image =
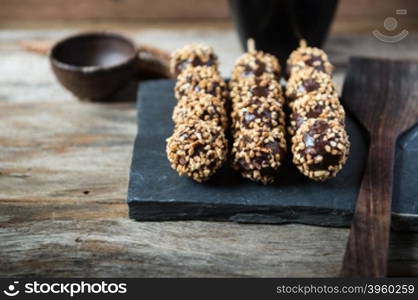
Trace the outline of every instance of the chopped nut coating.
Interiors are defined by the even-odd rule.
[[[345,112],[343,107],[340,103],[332,77],[332,67],[325,52],[317,48],[302,46],[291,53],[287,63],[288,78],[286,93],[287,102],[290,109],[288,132],[292,137],[292,144],[293,162],[303,174],[312,179],[322,181],[334,177],[341,170],[347,159],[350,146],[349,140],[345,128]]]
[[[192,93],[209,94],[217,97],[222,100],[226,100],[228,95],[226,84],[224,80],[215,67],[199,66],[195,67],[189,66],[177,77],[177,81],[175,87],[175,95],[177,99],[181,99],[184,96],[188,95]]]
[[[341,170],[347,159],[349,153],[350,143],[346,132],[343,125],[339,122],[335,120],[330,121],[321,119],[309,119],[303,123],[292,138],[292,142],[293,162],[303,174],[315,180],[322,181],[334,177]]]
[[[280,73],[280,66],[275,56],[258,51],[251,51],[238,58],[232,74],[230,85],[230,96],[232,103],[231,117],[232,121],[232,133],[234,140],[232,148],[232,167],[239,171],[243,177],[266,184],[271,183],[276,179],[278,170],[284,159],[286,151],[285,126],[285,116],[283,111],[284,99],[280,85],[277,80]]]
[[[198,120],[190,120],[189,122],[178,125],[172,136],[167,139],[167,156],[171,164],[172,168],[176,170],[181,176],[185,175],[199,182],[207,181],[222,165],[226,159],[227,155],[227,141],[222,127],[214,125],[204,121]]]
[[[235,63],[230,82],[231,87],[239,83],[242,79],[254,77],[259,78],[257,77],[266,76],[278,80],[280,75],[281,69],[280,65],[276,57],[270,54],[265,53],[262,51],[246,52],[238,58]]]
[[[332,80],[331,76],[325,73],[316,71],[315,69],[310,68],[306,68],[292,74],[287,83],[286,91],[286,95],[287,99],[291,102],[296,100],[301,97],[307,94],[337,94],[336,90],[335,85]]]
[[[336,94],[320,94],[312,95],[308,94],[303,96],[294,102],[292,107],[292,111],[289,118],[289,134],[294,135],[296,131],[303,123],[309,119],[314,119],[337,120],[344,125],[345,123],[345,112],[343,107],[340,103],[338,98]]]
[[[293,73],[308,68],[313,68],[318,71],[326,73],[332,76],[333,67],[331,63],[329,62],[327,54],[322,50],[318,48],[312,47],[300,47],[292,52],[287,61],[287,72],[290,77]]]
[[[214,51],[212,47],[202,44],[189,44],[178,50],[172,54],[170,65],[170,69],[171,73],[177,76],[188,66],[194,66],[192,67],[201,66],[213,66],[218,67],[218,58]]]
[[[261,182],[265,184],[272,183],[276,178],[278,169],[281,165],[284,159],[286,152],[286,141],[284,135],[284,131],[279,128],[267,131],[261,130],[242,130],[239,135],[236,136],[233,146],[233,167],[241,173],[245,177],[252,180]]]
[[[184,47],[173,53],[171,63],[171,70],[177,77],[177,82],[175,88],[175,95],[178,101],[174,109],[172,118],[175,124],[173,135],[167,139],[166,153],[172,167],[181,175],[187,176],[198,182],[206,181],[219,169],[226,159],[228,149],[225,131],[228,126],[228,120],[225,106],[228,94],[225,81],[218,72],[218,60],[211,47],[200,44],[192,44]]]
[[[174,109],[173,114],[173,120],[177,126],[178,125],[188,121],[188,120],[195,119],[211,122],[215,124],[224,128],[227,128],[228,122],[226,111],[223,102],[218,98],[209,94],[192,93],[192,94],[182,97],[178,102]]]

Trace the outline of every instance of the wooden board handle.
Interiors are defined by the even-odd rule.
[[[394,158],[395,146],[395,140],[386,139],[382,136],[377,140],[371,142],[368,157],[368,161],[363,178],[351,227],[351,230],[343,262],[341,275],[345,277],[385,277],[387,272],[387,262],[389,242],[392,191]]]

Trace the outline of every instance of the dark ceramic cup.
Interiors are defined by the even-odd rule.
[[[300,39],[303,38],[307,41],[308,45],[320,47],[325,40],[337,6],[337,0],[323,0],[319,1],[307,0],[229,0],[232,16],[242,44],[245,50],[247,39],[252,38],[256,41],[256,48],[273,54],[279,58],[281,64],[284,66],[287,58],[292,50],[298,47]]]
[[[77,97],[83,100],[100,100],[109,96],[126,83],[134,75],[137,55],[136,48],[133,42],[126,37],[113,33],[101,32],[99,33],[84,33],[75,35],[62,40],[55,44],[50,53],[50,60],[52,68],[58,80],[63,86]]]

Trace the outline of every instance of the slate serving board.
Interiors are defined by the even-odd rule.
[[[206,183],[200,184],[184,177],[180,177],[170,166],[165,154],[166,138],[172,134],[173,126],[171,119],[172,110],[176,102],[173,93],[174,82],[170,80],[156,80],[141,83],[137,102],[138,124],[138,133],[134,146],[130,175],[128,194],[129,216],[139,221],[184,220],[208,220],[231,221],[245,223],[266,223],[270,224],[291,223],[313,224],[325,226],[346,227],[350,224],[365,162],[367,156],[368,140],[366,133],[348,113],[347,127],[352,145],[350,155],[347,164],[337,177],[324,183],[315,182],[303,176],[291,163],[289,158],[279,172],[277,183],[265,186],[242,178],[238,173],[226,165]],[[398,139],[396,154],[395,177],[392,220],[392,226],[394,230],[418,231],[418,125]]]

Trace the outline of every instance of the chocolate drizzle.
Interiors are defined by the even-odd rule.
[[[244,74],[243,74],[245,77],[254,76],[258,77],[262,75],[266,72],[266,64],[258,59],[257,58],[254,62],[256,66],[255,68],[254,68],[248,64],[243,65],[244,69]]]
[[[306,92],[311,92],[319,89],[320,88],[320,84],[315,80],[311,78],[310,78],[303,81],[303,87],[305,88]]]
[[[315,55],[311,55],[310,58],[305,61],[305,62],[308,66],[312,67],[318,71],[323,72],[325,72],[324,62],[322,58],[319,56]]]
[[[338,165],[342,158],[341,154],[334,155],[326,151],[326,146],[330,146],[331,139],[327,139],[326,137],[331,128],[329,126],[328,122],[324,120],[316,120],[311,129],[304,134],[303,139],[304,144],[305,148],[302,152],[303,156],[309,155],[313,157],[318,156],[322,156],[322,161],[308,166],[313,170],[327,170],[329,166],[333,166]]]
[[[196,56],[192,59],[188,58],[180,61],[175,65],[175,75],[178,76],[183,70],[187,68],[187,66],[192,65],[193,67],[202,66],[213,66],[215,65],[215,61],[216,59],[212,53],[210,56],[209,54],[209,59],[206,61],[202,60],[199,56]]]
[[[251,91],[254,96],[259,97],[267,97],[269,93],[269,89],[267,87],[257,86],[251,90]]]

